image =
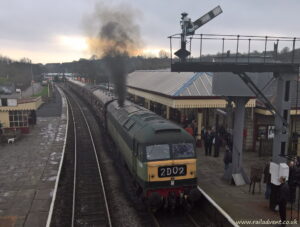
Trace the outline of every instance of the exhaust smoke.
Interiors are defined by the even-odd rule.
[[[89,36],[88,42],[91,53],[102,58],[105,64],[106,70],[109,74],[109,79],[114,83],[115,93],[117,96],[119,105],[123,107],[126,95],[126,79],[128,71],[127,68],[127,61],[129,57],[137,54],[141,45],[140,30],[139,26],[136,22],[136,19],[139,14],[136,10],[125,4],[113,7],[105,7],[102,1],[101,5],[97,4],[94,12],[86,21],[86,28],[88,28]]]

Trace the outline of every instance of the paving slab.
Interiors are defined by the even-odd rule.
[[[30,213],[27,218],[25,223],[24,227],[34,227],[45,226],[45,224],[47,220],[48,212],[30,212]]]
[[[0,145],[0,227],[28,226],[32,227],[45,226],[52,198],[62,152],[65,136],[67,119],[66,118],[66,101],[62,109],[61,97],[56,90],[55,97],[51,103],[43,104],[40,110],[37,111],[37,124],[31,128],[29,134],[22,135],[21,139],[12,144],[4,144]]]

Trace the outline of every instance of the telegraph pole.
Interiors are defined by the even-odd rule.
[[[31,83],[32,89],[32,97],[34,94],[34,80],[32,66],[32,61],[30,61],[31,71],[31,79],[32,79]]]

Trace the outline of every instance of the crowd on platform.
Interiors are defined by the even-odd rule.
[[[197,124],[195,120],[194,119],[191,123],[187,124],[184,128],[187,132],[195,138],[196,142],[202,144],[200,145],[204,145],[205,155],[206,156],[220,157],[219,156],[220,152],[220,148],[225,145],[225,152],[223,160],[225,166],[225,170],[228,169],[230,163],[232,163],[232,151],[233,145],[232,134],[222,126],[220,126],[216,131],[215,129],[210,127],[208,128],[203,127],[201,130],[200,138],[202,139],[198,140],[198,136],[197,132],[198,132]]]
[[[284,177],[279,178],[280,186],[276,188],[272,187],[271,181],[270,166],[270,162],[266,163],[264,170],[264,182],[266,186],[265,198],[270,201],[270,209],[274,211],[279,211],[280,217],[282,222],[287,220],[286,213],[286,208],[289,202],[292,207],[296,200],[296,190],[300,185],[300,158],[293,160],[289,162],[289,177],[287,181]],[[225,145],[225,151],[223,160],[225,167],[225,172],[229,167],[230,163],[232,163],[232,157],[233,141],[232,134],[222,126],[216,130],[213,128],[207,128],[203,127],[201,130],[201,134],[200,141],[197,133],[198,131],[197,125],[195,119],[184,127],[186,131],[194,137],[197,143],[201,143],[202,146],[204,144],[205,156],[209,156],[218,157],[220,153],[220,148]],[[280,225],[285,227],[285,224]],[[274,192],[276,189],[276,194]],[[275,198],[270,198],[273,196]],[[271,193],[272,189],[273,193]]]

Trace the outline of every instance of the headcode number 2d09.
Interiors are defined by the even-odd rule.
[[[178,176],[182,176],[186,175],[186,167],[185,165],[182,165],[178,166],[169,166],[159,167],[158,169],[158,173],[159,177],[165,177]]]

